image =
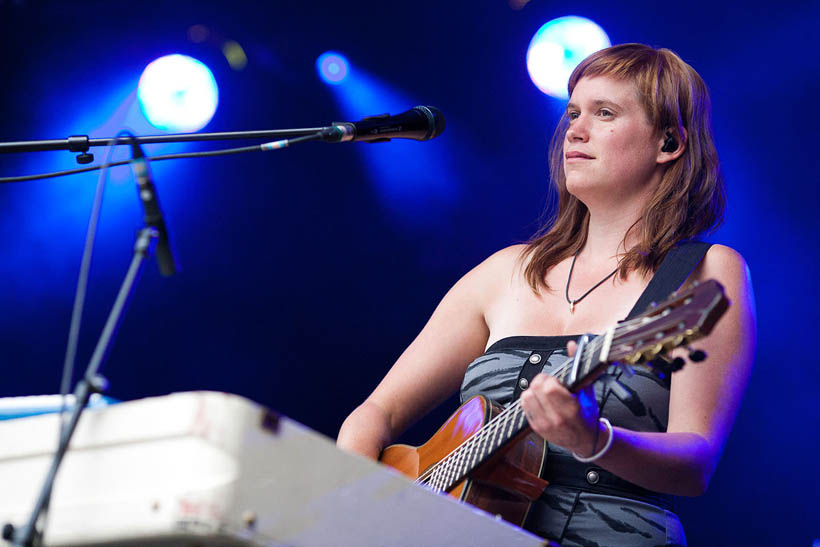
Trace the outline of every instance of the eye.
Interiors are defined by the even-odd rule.
[[[610,117],[614,116],[614,114],[611,110],[604,108],[600,110],[599,109],[599,114],[604,117]]]
[[[568,118],[571,120],[577,119],[579,115],[579,112],[575,111],[568,111],[567,114]]]

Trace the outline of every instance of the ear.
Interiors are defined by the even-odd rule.
[[[685,128],[680,127],[680,133],[675,129],[667,128],[662,135],[659,141],[659,150],[656,162],[660,164],[672,162],[681,156],[685,150],[688,136]]]

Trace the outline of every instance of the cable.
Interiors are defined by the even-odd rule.
[[[109,167],[129,164],[132,160],[111,161],[116,146],[124,135],[130,139],[135,137],[130,131],[122,130],[109,143],[105,163],[95,166],[67,171],[12,178],[30,180],[37,178],[45,178],[90,171],[96,169],[101,169],[96,189],[86,237],[74,303],[61,383],[61,425],[65,420],[65,413],[67,409],[67,397],[73,375],[73,371],[76,355],[80,328],[94,244],[108,170]],[[321,133],[314,134],[258,145],[211,151],[174,154],[152,157],[151,161],[225,155],[282,148],[294,143],[315,140],[321,137]],[[0,179],[1,183],[7,179]]]
[[[67,425],[66,421],[68,408],[67,399],[72,378],[84,305],[92,255],[107,177],[108,169],[111,165],[111,160],[117,143],[122,135],[134,136],[128,131],[121,131],[109,143],[106,158],[106,163],[102,165],[93,201],[81,264],[75,296],[60,388],[61,406],[59,415],[58,442],[58,448]],[[49,499],[47,500],[39,519],[42,523],[39,533],[44,535],[48,520]],[[75,398],[74,404],[80,404]]]
[[[97,166],[31,176],[0,178],[0,183],[41,179],[96,170],[100,170],[91,211],[75,296],[60,388],[61,402],[58,433],[58,454],[65,435],[69,435],[76,422],[67,423],[66,419],[68,391],[72,380],[74,367],[91,263],[108,171],[111,166],[130,164],[133,160],[111,162],[116,147],[124,135],[128,142],[136,142],[136,135],[124,129],[108,142],[108,149],[105,162]],[[254,146],[203,152],[157,156],[152,160],[175,159],[233,154],[245,152],[274,150],[287,147],[293,143],[321,139],[324,131],[299,137],[266,143]],[[54,484],[47,480],[42,497],[42,506],[38,500],[36,519],[28,524],[26,528],[31,537],[42,537],[48,525],[49,506]],[[84,404],[85,396],[75,398],[74,405]],[[122,305],[123,293],[118,294],[116,305]],[[133,277],[136,273],[133,262],[128,274]],[[101,359],[97,352],[101,348],[99,344],[92,361]],[[103,337],[112,335],[110,330],[104,330]],[[7,531],[5,528],[2,535],[6,536]],[[28,544],[30,540],[22,539]]]
[[[253,152],[267,151],[286,147],[291,144],[320,139],[323,135],[322,131],[313,134],[257,145],[209,151],[161,155],[151,157],[151,162],[166,160],[217,156]],[[108,161],[102,164],[80,168],[32,175],[9,177],[0,177],[0,184],[44,179],[83,173],[101,169],[129,164],[131,160],[123,160],[115,162]],[[115,137],[112,142],[119,138]]]
[[[78,279],[63,370],[60,393],[63,401],[61,412],[61,423],[64,422],[66,407],[66,398],[73,375],[73,371],[84,304],[93,249],[105,186],[107,179],[108,168],[112,165],[111,160],[117,143],[122,135],[134,136],[131,132],[126,130],[120,132],[110,141],[106,157],[106,162],[100,166],[101,170],[94,196],[81,263],[81,267]],[[125,164],[131,162],[129,161],[116,162],[116,164]]]

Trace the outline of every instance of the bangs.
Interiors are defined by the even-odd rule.
[[[675,106],[680,104],[679,98],[681,89],[673,83],[682,79],[688,80],[691,76],[688,65],[681,62],[681,66],[672,66],[677,55],[666,49],[656,50],[641,44],[624,44],[593,53],[578,65],[570,77],[568,87],[570,95],[581,78],[588,77],[602,76],[631,81],[635,84],[649,120],[659,130],[669,126],[682,127],[682,116]],[[673,76],[673,72],[680,73]]]

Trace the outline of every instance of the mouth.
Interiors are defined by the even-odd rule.
[[[594,157],[578,151],[573,151],[566,153],[565,157],[567,160],[576,159],[594,159]]]

